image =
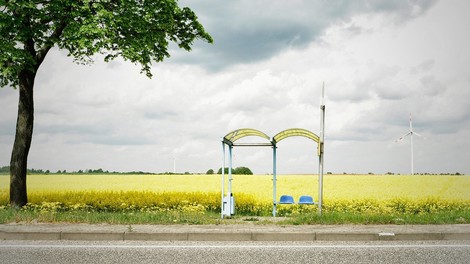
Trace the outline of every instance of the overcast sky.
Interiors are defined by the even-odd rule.
[[[29,157],[28,168],[72,171],[82,169],[161,172],[172,171],[175,157],[177,172],[205,172],[222,166],[221,137],[233,130],[241,128],[255,128],[271,136],[287,128],[300,127],[319,134],[319,108],[322,82],[325,84],[326,124],[325,141],[325,172],[342,173],[410,173],[410,138],[394,142],[409,131],[409,114],[413,116],[413,129],[423,137],[414,136],[414,172],[451,172],[470,173],[470,15],[470,2],[466,0],[450,0],[304,1],[248,1],[186,0],[179,3],[193,9],[206,29],[214,37],[214,44],[197,41],[190,53],[172,47],[170,60],[152,66],[153,79],[140,74],[140,67],[120,60],[106,64],[99,56],[93,66],[76,65],[64,50],[53,49],[40,68],[35,85],[35,123],[33,141]],[[288,138],[278,144],[278,173],[318,173],[316,143],[305,138]],[[9,164],[17,113],[18,90],[6,87],[0,90],[0,167]],[[268,148],[235,148],[233,167],[246,166],[259,174],[272,173],[272,150]]]

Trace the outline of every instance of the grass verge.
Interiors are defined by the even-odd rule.
[[[194,225],[213,224],[251,224],[308,225],[318,224],[329,225],[352,224],[372,224],[376,225],[385,224],[397,224],[401,225],[410,224],[461,224],[470,223],[470,211],[453,211],[423,214],[400,214],[390,215],[335,212],[327,212],[320,216],[315,213],[310,213],[280,218],[239,215],[226,219],[220,219],[220,214],[213,212],[182,212],[174,211],[152,212],[131,211],[119,212],[102,212],[82,210],[70,211],[47,211],[4,208],[0,210],[0,224],[13,223],[81,223],[98,224],[102,223],[115,224],[190,224]]]
[[[175,212],[173,211],[152,213],[135,211],[136,212],[107,212],[85,211],[78,210],[76,211],[65,211],[59,212],[49,211],[45,212],[41,211],[29,210],[4,209],[0,211],[0,224],[19,222],[24,223],[78,223],[99,224],[103,223],[114,224],[195,224],[216,224],[220,217],[214,213],[205,213]]]
[[[432,224],[436,225],[443,224],[461,224],[470,223],[470,211],[449,211],[447,212],[439,212],[423,214],[397,214],[393,215],[375,214],[344,213],[340,212],[332,212],[326,213],[321,216],[317,214],[312,214],[298,215],[290,217],[281,223],[295,225],[318,224],[334,225],[337,224],[363,224],[367,225],[374,224],[396,224],[400,225],[411,224]]]

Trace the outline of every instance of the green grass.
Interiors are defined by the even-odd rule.
[[[411,214],[392,215],[370,214],[346,213],[340,213],[336,212],[326,213],[321,216],[314,214],[298,215],[289,218],[282,223],[295,225],[318,224],[336,225],[337,224],[363,224],[367,225],[374,224],[396,224],[400,225],[411,224],[459,224],[470,223],[470,212],[466,211],[450,211],[448,212],[443,212],[417,215]]]
[[[366,214],[342,212],[327,212],[320,216],[315,213],[309,213],[295,216],[274,218],[272,217],[261,217],[245,215],[238,215],[225,219],[220,219],[220,214],[213,212],[198,213],[169,211],[163,212],[143,212],[139,211],[105,212],[90,211],[86,210],[66,211],[46,211],[27,209],[18,210],[9,208],[0,209],[0,224],[20,222],[23,223],[83,223],[96,224],[101,223],[130,225],[135,224],[190,224],[194,225],[207,224],[245,224],[249,223],[256,224],[301,225],[323,224],[328,225],[353,224],[397,224],[401,225],[410,224],[461,224],[470,223],[470,211],[453,211],[423,214],[397,214],[393,215],[371,214]]]
[[[26,223],[78,223],[99,224],[103,223],[114,224],[197,224],[214,224],[218,222],[220,215],[213,213],[206,213],[202,214],[194,213],[169,211],[165,212],[152,213],[135,211],[136,212],[108,212],[80,211],[52,212],[45,212],[34,210],[1,209],[0,212],[0,224],[13,223],[17,222]]]

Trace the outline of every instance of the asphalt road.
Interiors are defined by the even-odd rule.
[[[216,242],[152,242],[118,241],[100,242],[80,241],[0,241],[0,263],[84,263],[88,264],[127,263],[252,263],[395,263],[470,263],[470,241],[393,241],[385,242],[381,241],[367,242]]]

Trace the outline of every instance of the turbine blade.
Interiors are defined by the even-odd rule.
[[[397,142],[398,142],[402,140],[407,136],[411,134],[413,132],[408,132],[408,133],[402,136],[396,140],[394,141]]]

